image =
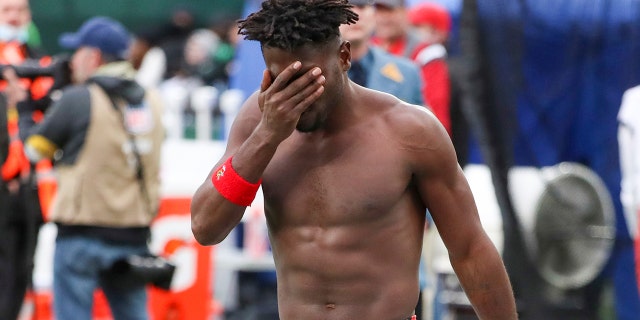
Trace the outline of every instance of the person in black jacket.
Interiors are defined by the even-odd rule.
[[[0,104],[0,228],[0,284],[0,319],[16,319],[22,307],[25,294],[31,285],[35,250],[39,228],[43,220],[35,177],[35,170],[30,165],[24,154],[18,128],[18,114],[23,112],[19,108],[33,109],[34,102],[42,100],[48,90],[43,81],[34,80],[22,82],[23,96],[28,99],[19,105],[9,92],[5,81],[0,81],[0,91],[2,96]],[[38,56],[38,50],[28,45],[29,35],[29,27],[32,23],[30,9],[28,0],[0,0],[0,65],[20,65]],[[31,116],[31,112],[25,112],[24,117]],[[2,68],[3,73],[10,68]]]

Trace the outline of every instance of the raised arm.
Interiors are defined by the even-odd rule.
[[[416,152],[416,174],[422,198],[426,203],[448,251],[451,264],[474,308],[480,319],[517,319],[514,295],[503,262],[496,248],[485,233],[480,221],[474,199],[467,181],[457,161],[453,146],[447,133],[434,117],[430,116],[425,120],[428,124],[424,129],[424,135],[427,146]]]
[[[212,183],[212,176],[217,173],[222,164],[230,158],[232,170],[240,177],[250,183],[258,182],[280,143],[292,134],[303,111],[323,93],[324,78],[318,68],[314,68],[302,74],[300,61],[287,66],[272,82],[272,77],[268,71],[264,72],[260,93],[254,93],[244,104],[231,129],[225,153],[212,170],[192,198],[191,211],[192,231],[197,241],[204,245],[216,244],[222,241],[240,221],[247,206],[235,203],[224,197]]]

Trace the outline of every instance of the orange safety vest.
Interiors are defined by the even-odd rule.
[[[31,173],[31,168],[30,163],[24,152],[24,146],[19,137],[18,114],[15,106],[9,106],[7,113],[7,127],[10,140],[9,150],[7,158],[5,162],[0,169],[2,180],[7,181],[17,178],[27,179]],[[39,199],[43,218],[47,221],[48,214],[56,192],[57,186],[53,170],[52,162],[48,158],[38,162],[35,167]],[[22,63],[26,58],[26,51],[24,47],[14,42],[8,43],[0,43],[0,64],[12,64],[16,65]],[[54,82],[53,78],[47,77],[41,77],[32,81],[28,79],[21,79],[21,84],[31,92],[32,99],[36,100],[45,97]],[[42,112],[35,112],[32,116],[37,123],[43,118]],[[45,66],[52,62],[50,57],[46,57],[40,60],[41,65]],[[4,90],[6,86],[6,81],[0,81],[0,91]]]
[[[5,182],[11,180],[19,176],[24,178],[29,173],[30,167],[29,162],[24,152],[22,142],[19,137],[18,124],[18,114],[15,108],[10,108],[7,112],[7,127],[10,140],[8,154],[6,160],[1,169],[2,178]]]

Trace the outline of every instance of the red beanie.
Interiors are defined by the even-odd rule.
[[[424,2],[426,3],[421,3],[410,8],[408,12],[409,21],[414,25],[428,24],[433,26],[436,29],[442,32],[448,33],[451,28],[451,17],[446,8],[438,4],[430,2]]]

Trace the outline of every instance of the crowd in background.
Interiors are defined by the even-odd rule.
[[[182,117],[166,116],[167,125],[183,128],[170,136],[191,139],[196,138],[196,128],[195,119],[198,95],[193,95],[202,87],[214,88],[214,99],[210,101],[212,124],[209,135],[210,139],[225,140],[224,103],[220,103],[225,91],[230,89],[230,79],[233,75],[236,62],[235,50],[240,39],[234,19],[226,18],[215,18],[208,26],[197,25],[194,15],[185,5],[175,9],[166,24],[136,31],[131,50],[131,61],[138,70],[137,81],[146,86],[156,87],[166,94],[165,101],[173,105],[167,106],[168,110],[181,109]],[[418,5],[410,11],[405,1],[379,1],[375,7],[373,1],[368,1],[378,14],[374,17],[373,26],[377,24],[387,26],[388,40],[396,43],[382,45],[380,37],[371,39],[371,44],[391,53],[414,61],[419,67],[422,79],[422,104],[432,109],[450,133],[451,121],[448,108],[449,100],[449,79],[446,63],[446,46],[452,22],[449,14],[443,6],[429,2]],[[406,41],[406,53],[397,50],[405,46]],[[372,37],[375,31],[369,28]]]

